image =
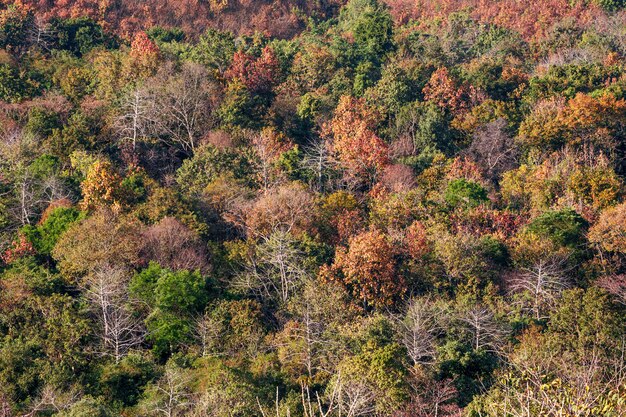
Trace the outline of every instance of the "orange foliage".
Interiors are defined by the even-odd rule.
[[[434,102],[439,107],[448,109],[453,112],[458,112],[467,108],[469,98],[466,89],[459,85],[451,76],[447,68],[443,67],[435,71],[426,85],[423,90],[425,100]]]
[[[159,47],[150,39],[144,31],[140,31],[136,33],[134,38],[131,44],[131,55],[137,57],[141,57],[158,55],[160,51]]]
[[[334,117],[330,123],[325,129],[334,139],[332,147],[339,161],[346,170],[349,177],[370,181],[376,176],[377,171],[382,170],[389,162],[389,152],[388,145],[379,138],[375,132],[375,128],[378,121],[378,116],[376,112],[365,104],[365,100],[343,95],[336,109]]]
[[[591,2],[563,0],[530,0],[526,1],[512,0],[495,1],[491,0],[386,0],[396,21],[405,23],[413,19],[423,24],[437,20],[446,21],[452,13],[468,10],[471,17],[482,23],[492,23],[519,32],[526,40],[539,39],[556,23],[564,20],[571,19],[582,25],[593,23],[596,18],[602,14],[602,10]]]
[[[323,267],[321,273],[322,279],[343,285],[353,297],[361,301],[365,308],[371,306],[380,308],[391,305],[395,299],[403,294],[406,289],[403,277],[396,273],[395,264],[393,256],[393,248],[384,235],[378,230],[365,231],[350,240],[348,249],[339,248],[336,253],[335,262],[329,267]]]
[[[118,193],[118,188],[121,179],[113,170],[109,162],[96,161],[89,169],[85,179],[81,184],[81,190],[83,195],[83,199],[81,203],[81,208],[87,210],[93,210],[105,206],[113,206],[119,204]]]
[[[428,254],[432,249],[429,240],[428,242],[427,232],[423,224],[419,221],[415,221],[406,229],[406,233],[404,239],[404,245],[408,254],[415,259],[420,258]]]
[[[209,27],[241,34],[263,33],[281,38],[289,38],[304,28],[303,22],[295,13],[296,8],[308,15],[315,14],[324,15],[333,10],[333,3],[338,4],[340,0],[332,0],[331,4],[323,5],[313,2],[304,2],[297,0],[260,0],[253,3],[249,0],[235,1],[222,0],[202,1],[162,0],[130,1],[93,0],[24,0],[23,3],[33,8],[36,14],[46,20],[56,17],[65,18],[73,18],[87,16],[99,22],[106,28],[124,36],[155,26],[179,27],[193,36],[202,33]],[[14,0],[0,0],[0,4],[11,4]]]

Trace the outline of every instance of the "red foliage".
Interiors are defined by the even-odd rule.
[[[525,221],[524,217],[512,212],[506,211],[493,210],[481,205],[461,213],[457,212],[451,214],[450,219],[453,229],[457,233],[465,233],[479,237],[485,235],[494,235],[503,239],[507,239],[513,236]]]
[[[231,66],[225,73],[225,77],[230,80],[237,78],[252,92],[258,93],[269,92],[277,84],[280,71],[279,63],[273,49],[267,46],[262,51],[261,56],[256,58],[240,50],[234,54]]]
[[[201,34],[210,27],[239,34],[248,34],[261,33],[280,38],[290,38],[304,28],[302,20],[296,16],[295,9],[299,10],[308,15],[316,14],[324,16],[334,9],[333,5],[341,2],[334,0],[328,3],[321,4],[299,0],[261,0],[257,1],[245,0],[234,1],[228,0],[195,1],[177,0],[116,1],[106,0],[23,0],[23,3],[32,7],[37,15],[47,21],[53,17],[72,18],[87,16],[101,23],[105,28],[124,36],[155,26],[179,27],[191,35]],[[0,4],[11,4],[14,0],[0,0]]]
[[[18,233],[17,239],[13,241],[10,247],[2,254],[1,258],[7,265],[23,257],[35,254],[35,250],[31,242],[27,238],[24,234]]]
[[[331,219],[331,224],[336,228],[339,242],[347,242],[354,236],[363,229],[364,221],[361,211],[357,209],[348,210],[346,209]]]
[[[619,275],[604,276],[597,281],[597,285],[605,290],[609,293],[614,296],[616,301],[626,306],[626,275],[623,274]]]

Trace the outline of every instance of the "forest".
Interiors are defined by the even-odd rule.
[[[626,0],[75,0],[0,0],[0,417],[622,417],[626,411]]]

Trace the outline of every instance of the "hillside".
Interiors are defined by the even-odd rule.
[[[626,415],[626,14],[622,0],[281,1],[0,1],[0,417],[620,417]]]

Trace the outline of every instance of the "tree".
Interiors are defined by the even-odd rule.
[[[151,262],[148,267],[137,274],[132,279],[129,286],[131,295],[145,303],[148,308],[145,319],[146,327],[148,331],[147,340],[153,343],[153,352],[157,358],[163,359],[180,348],[183,344],[192,339],[193,318],[205,308],[209,295],[209,288],[207,280],[199,271],[192,272],[184,270],[175,272],[162,268],[158,264]]]
[[[335,255],[335,262],[330,266],[322,269],[321,274],[327,280],[344,286],[353,297],[360,302],[363,308],[367,309],[371,307],[382,308],[391,304],[405,292],[405,282],[401,275],[396,274],[395,263],[393,256],[393,248],[384,235],[378,230],[364,231],[350,239],[348,248],[338,248]]]
[[[262,50],[258,58],[250,55],[243,51],[239,51],[234,54],[230,68],[225,73],[225,77],[230,80],[237,79],[243,83],[250,92],[258,94],[269,94],[274,86],[276,85],[280,75],[280,69],[278,60],[274,51],[270,46],[265,46]]]
[[[232,219],[235,223],[244,226],[247,235],[254,238],[263,237],[267,238],[275,231],[287,232],[295,236],[303,234],[311,228],[313,221],[310,210],[313,204],[312,195],[304,188],[296,183],[292,183],[272,189],[267,193],[262,195],[256,200],[235,209]]]
[[[147,228],[142,234],[142,246],[140,255],[145,263],[153,261],[164,267],[173,271],[186,270],[194,271],[199,270],[203,273],[208,273],[210,269],[209,256],[205,246],[196,234],[174,217],[165,217],[157,223]]]
[[[109,265],[120,267],[131,268],[139,264],[140,228],[136,221],[119,216],[106,209],[96,212],[91,216],[72,225],[61,237],[52,251],[53,258],[58,262],[58,266],[62,273],[69,278],[76,279],[102,266]]]
[[[514,168],[518,155],[519,151],[511,135],[506,131],[507,123],[505,119],[500,118],[479,128],[474,135],[473,140],[468,150],[469,155],[480,165],[485,169],[491,179],[495,179],[499,178],[501,174]]]
[[[148,83],[154,87],[152,91],[156,105],[150,118],[155,127],[157,137],[161,137],[166,143],[177,146],[184,152],[188,154],[194,153],[200,139],[215,123],[212,110],[218,107],[216,101],[217,96],[216,85],[211,82],[206,69],[199,64],[185,63],[179,72],[167,67]]]
[[[557,299],[560,293],[572,285],[570,274],[572,269],[571,252],[554,247],[553,243],[531,234],[522,237],[517,245],[513,250],[513,256],[518,268],[507,277],[507,282],[510,292],[521,294],[518,301],[523,308],[531,313],[535,320],[544,320],[549,309]]]
[[[35,15],[32,9],[20,2],[8,5],[8,7],[0,11],[0,48],[3,48],[18,57],[24,54],[27,50],[31,43],[30,31],[35,25]]]
[[[145,331],[141,322],[132,309],[132,303],[128,295],[128,272],[118,267],[103,266],[97,269],[86,277],[82,284],[86,297],[92,305],[101,328],[98,334],[103,348],[102,355],[110,355],[114,360],[118,364],[128,352],[142,343]]]
[[[453,79],[449,71],[446,67],[441,67],[434,72],[423,90],[424,97],[426,101],[430,101],[442,108],[447,109],[454,113],[462,111],[467,108],[469,99],[468,92]]]
[[[81,188],[83,199],[80,204],[82,209],[87,210],[94,210],[106,207],[119,207],[121,202],[120,188],[121,178],[114,170],[110,162],[97,160],[88,170],[85,179],[81,184]]]
[[[302,286],[310,276],[304,264],[304,254],[296,247],[296,242],[288,232],[275,231],[260,244],[254,250],[243,270],[233,283],[233,287],[251,291],[262,299],[264,297],[277,299],[280,303],[286,303]]]
[[[346,171],[349,178],[365,184],[370,184],[376,179],[377,175],[388,163],[388,146],[376,135],[375,130],[378,119],[376,113],[366,105],[364,99],[358,99],[347,96],[343,96],[335,110],[334,117],[326,127],[327,135],[333,138],[332,149],[341,165]]]
[[[453,207],[474,207],[484,202],[488,201],[486,190],[478,183],[461,178],[462,179],[456,179],[450,182],[446,188],[444,197],[448,204]]]
[[[264,128],[260,134],[255,134],[252,138],[251,143],[257,157],[255,167],[257,172],[257,176],[263,190],[267,193],[268,189],[277,175],[276,163],[282,154],[290,150],[294,146],[292,142],[282,134],[270,128]]]
[[[137,142],[144,138],[150,137],[155,131],[155,122],[154,117],[156,113],[155,103],[149,93],[145,88],[138,88],[123,96],[119,109],[119,115],[115,122],[115,128],[122,143],[130,143],[134,152],[137,146]]]
[[[442,331],[437,322],[437,313],[428,299],[414,298],[410,300],[404,317],[398,320],[397,325],[402,345],[406,348],[407,354],[414,366],[418,365],[431,364],[436,354],[436,347],[435,340],[438,334]]]
[[[626,203],[622,203],[612,207],[610,207],[602,211],[599,218],[595,224],[590,227],[588,237],[590,242],[596,245],[605,251],[618,253],[622,254],[626,253]]]
[[[474,350],[483,350],[493,352],[500,352],[503,344],[503,340],[506,334],[504,327],[497,322],[493,314],[488,308],[477,306],[465,311],[460,312],[459,320],[466,326],[471,338],[471,344]]]
[[[533,220],[528,226],[528,231],[549,239],[557,245],[571,247],[575,247],[581,244],[588,225],[587,221],[575,211],[570,208],[562,210],[545,212]]]
[[[174,417],[187,415],[194,402],[194,399],[189,391],[189,387],[191,379],[184,369],[177,368],[172,365],[167,366],[163,375],[157,382],[152,384],[146,388],[146,397],[140,406],[151,416],[155,416]]]

